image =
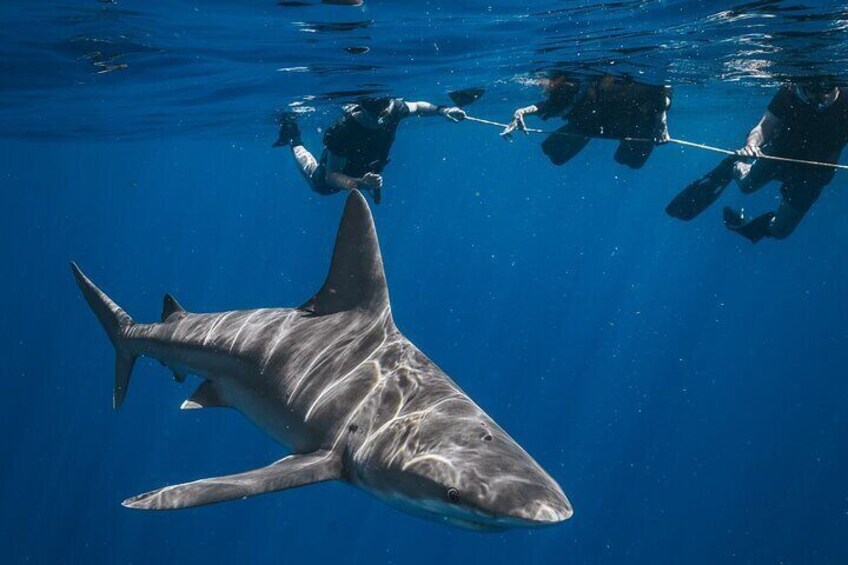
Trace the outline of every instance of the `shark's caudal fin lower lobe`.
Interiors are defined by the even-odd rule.
[[[119,408],[125,398],[136,357],[128,351],[125,345],[125,331],[134,324],[130,316],[116,304],[87,278],[76,264],[72,262],[71,267],[78,285],[85,299],[100,322],[116,350],[116,358],[115,381],[113,397],[113,405],[115,409]]]
[[[365,199],[359,192],[354,190],[348,196],[337,236],[329,273],[321,290],[301,308],[315,315],[326,315],[357,308],[369,311],[379,312],[389,305],[388,293],[380,250],[372,215]]]

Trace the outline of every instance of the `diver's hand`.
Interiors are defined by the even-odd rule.
[[[757,158],[762,157],[763,153],[760,147],[755,145],[746,145],[746,146],[736,151],[736,154],[741,157],[748,158]]]
[[[466,115],[465,111],[458,107],[447,107],[440,110],[443,116],[449,120],[454,122],[458,122],[465,119]]]
[[[654,140],[656,145],[663,145],[669,143],[671,139],[668,129],[667,128],[660,132]]]
[[[529,135],[526,129],[526,125],[524,120],[524,116],[526,111],[522,108],[515,111],[513,119],[501,133],[501,137],[510,141],[515,130],[521,131],[528,135]]]
[[[369,172],[357,180],[358,188],[365,190],[381,190],[383,185],[383,179],[381,175]]]

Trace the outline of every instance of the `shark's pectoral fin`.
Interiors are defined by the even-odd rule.
[[[364,198],[359,192],[354,190],[348,197],[338,231],[330,269],[324,284],[318,293],[300,308],[314,316],[327,315],[356,308],[377,313],[382,311],[388,306],[389,300],[382,260],[372,215]]]
[[[222,397],[212,382],[207,380],[202,383],[189,399],[183,402],[181,406],[182,410],[203,408],[220,407],[232,407]]]
[[[340,478],[342,470],[341,459],[337,454],[326,451],[318,451],[309,454],[288,456],[266,467],[242,473],[220,477],[204,479],[188,483],[166,487],[127,499],[122,504],[127,508],[150,510],[165,510],[186,508],[245,498],[258,495]]]

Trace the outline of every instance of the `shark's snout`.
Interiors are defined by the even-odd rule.
[[[527,484],[517,489],[520,493],[518,497],[519,503],[505,513],[510,519],[530,526],[543,526],[557,524],[570,518],[573,514],[572,506],[560,487],[553,479],[546,477],[547,480],[541,481],[531,485]]]
[[[513,517],[532,525],[542,526],[558,524],[570,518],[573,514],[573,510],[568,500],[563,497],[561,501],[539,501],[516,509],[512,514]]]

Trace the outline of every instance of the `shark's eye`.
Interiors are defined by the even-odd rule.
[[[459,500],[460,496],[459,491],[455,488],[449,488],[447,492],[447,497],[449,501],[453,503],[457,503]]]

